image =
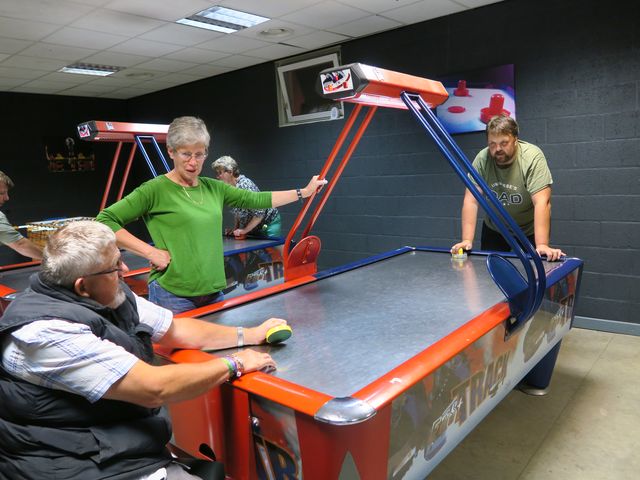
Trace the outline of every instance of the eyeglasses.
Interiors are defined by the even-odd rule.
[[[115,272],[119,272],[119,273],[124,271],[124,263],[121,258],[119,260],[118,258],[117,266],[109,269],[97,272],[84,275],[84,277],[88,277],[95,276],[110,274]]]
[[[195,153],[183,151],[177,151],[178,154],[182,160],[187,161],[191,159],[191,158],[195,158],[197,161],[201,161],[207,158],[208,154],[208,152],[199,152]]]

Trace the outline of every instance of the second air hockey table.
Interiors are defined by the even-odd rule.
[[[225,464],[227,474],[233,479],[423,479],[531,370],[549,369],[545,356],[552,354],[571,326],[583,262],[571,257],[555,263],[545,263],[546,287],[542,304],[533,317],[513,330],[509,327],[510,311],[503,295],[487,272],[485,254],[470,254],[466,260],[453,260],[448,250],[406,247],[339,268],[297,279],[259,300],[204,315],[201,319],[225,325],[257,325],[271,315],[288,319],[294,335],[283,345],[251,347],[271,353],[279,368],[273,373],[256,372],[225,384],[196,399],[171,406],[175,446],[195,456],[214,456]],[[184,350],[165,355],[166,362],[198,362],[212,358],[208,352]],[[549,382],[551,370],[542,374]]]
[[[226,298],[238,296],[269,286],[276,285],[283,282],[284,274],[283,265],[280,248],[284,240],[280,238],[249,238],[241,240],[225,236],[223,240],[223,246],[227,286],[224,290]],[[0,266],[0,315],[17,293],[22,291],[29,286],[29,277],[39,269],[39,262],[28,262],[23,264]],[[124,280],[134,292],[142,296],[146,296],[148,292],[147,283],[149,268],[148,260],[123,250],[122,257],[130,271],[124,276]]]

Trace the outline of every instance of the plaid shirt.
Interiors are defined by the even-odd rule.
[[[269,224],[274,220],[278,213],[278,209],[272,208],[258,210],[235,208],[231,208],[232,213],[234,214],[238,224],[238,228],[245,228],[253,217],[263,217],[262,222],[255,228],[257,229],[263,224]],[[260,191],[254,182],[245,176],[240,174],[237,179],[236,188],[257,192]]]
[[[56,319],[35,321],[16,330],[6,337],[2,346],[2,366],[9,373],[28,382],[48,388],[57,389],[80,395],[93,403],[100,399],[112,385],[126,374],[139,359],[119,346],[107,340],[103,340],[93,334],[87,325]],[[170,327],[173,317],[171,312],[140,297],[136,296],[137,307],[141,322],[150,326],[153,332],[152,341],[156,342],[162,338]]]

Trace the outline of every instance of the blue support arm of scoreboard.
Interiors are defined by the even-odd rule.
[[[513,264],[498,254],[490,254],[487,258],[487,267],[492,277],[508,300],[512,316],[508,331],[516,329],[532,316],[540,307],[546,287],[546,276],[541,259],[521,229],[507,212],[455,142],[444,128],[435,115],[419,95],[403,92],[400,96],[404,103],[433,139],[453,169],[481,206],[487,213],[523,264],[527,278],[526,281]]]
[[[171,171],[166,160],[154,136],[150,135],[135,135],[134,138],[149,168],[151,173],[154,178],[158,176],[156,169],[155,169],[148,153],[144,147],[143,140],[147,140],[151,142],[154,146],[158,155],[161,160],[166,172]]]

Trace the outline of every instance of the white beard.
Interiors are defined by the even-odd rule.
[[[115,297],[113,301],[109,304],[106,306],[112,309],[115,309],[119,307],[125,301],[126,297],[125,293],[121,287],[119,287]]]

